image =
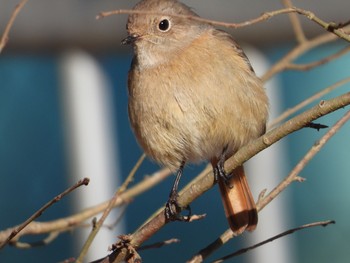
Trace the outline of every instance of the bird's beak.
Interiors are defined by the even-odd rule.
[[[135,34],[130,34],[132,35],[128,35],[125,39],[123,39],[121,43],[122,45],[126,45],[133,44],[139,37],[139,35]]]

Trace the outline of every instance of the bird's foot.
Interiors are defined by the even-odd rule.
[[[191,217],[192,213],[191,214],[191,209],[189,205],[183,208],[178,204],[177,197],[177,193],[172,193],[169,198],[165,206],[165,212],[164,210],[166,221],[189,221]],[[185,215],[181,215],[181,211],[183,210],[187,210],[189,214]]]
[[[226,170],[225,172],[223,162],[218,162],[216,166],[214,167],[213,168],[215,182],[219,182],[217,181],[220,180],[224,181],[227,186],[231,188],[233,188],[233,186],[230,181],[231,181],[233,174],[231,173],[226,173]]]

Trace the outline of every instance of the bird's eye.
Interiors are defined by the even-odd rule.
[[[167,19],[163,19],[159,22],[158,27],[158,29],[163,32],[167,32],[170,28],[171,24],[170,26],[170,21]]]

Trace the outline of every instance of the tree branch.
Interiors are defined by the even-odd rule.
[[[337,39],[342,38],[349,42],[350,42],[350,36],[345,30],[350,28],[341,27],[343,28],[331,30],[333,34],[327,33],[310,40],[302,40],[298,46],[292,50],[261,77],[262,81],[265,82],[273,76],[289,67],[293,67],[291,62],[304,53],[313,48],[320,45],[337,40]],[[270,19],[275,16],[283,14],[300,14],[305,16],[310,20],[318,24],[328,31],[333,24],[333,28],[335,23],[328,23],[315,16],[312,12],[294,7],[287,8],[263,13],[262,15],[254,19],[239,23],[229,23],[207,19],[199,17],[179,15],[173,15],[171,16],[195,20],[217,26],[223,26],[229,28],[239,28],[253,25]],[[148,11],[132,10],[120,9],[115,11],[102,12],[95,18],[100,19],[112,15],[125,14],[160,14]],[[297,25],[293,21],[295,30],[298,30],[300,39],[302,38]]]
[[[109,202],[107,207],[104,211],[101,217],[93,228],[86,241],[79,256],[76,261],[76,263],[81,263],[88,252],[89,249],[92,243],[103,224],[107,217],[110,213],[112,209],[114,204],[118,198],[121,193],[125,191],[129,184],[133,179],[136,172],[137,171],[147,155],[143,154],[142,155],[137,162],[120,188],[116,191],[114,195]]]
[[[14,22],[17,16],[24,6],[28,0],[22,0],[15,8],[6,26],[3,34],[0,41],[0,54],[6,45],[8,41],[9,37],[9,33]]]
[[[9,243],[10,243],[13,238],[17,236],[20,232],[32,222],[36,219],[41,216],[43,212],[55,203],[59,201],[65,196],[73,191],[83,185],[85,185],[85,186],[89,184],[89,179],[87,178],[83,178],[85,179],[81,180],[74,185],[70,187],[47,203],[42,207],[23,223],[17,227],[15,227],[4,241],[0,243],[0,249],[1,249]]]
[[[175,243],[179,243],[180,241],[179,239],[174,238],[164,241],[155,243],[150,245],[146,245],[139,248],[139,250],[144,250],[149,249],[160,248],[166,245],[174,244]]]
[[[346,54],[350,51],[350,46],[348,46],[333,54],[318,61],[313,62],[306,64],[297,64],[291,63],[287,65],[285,69],[288,70],[297,70],[306,71],[325,64],[330,62]]]
[[[226,161],[225,166],[226,171],[230,172],[243,163],[258,153],[289,134],[301,129],[307,124],[315,120],[320,117],[330,113],[345,106],[350,104],[350,92],[327,101],[322,101],[317,105],[295,117],[285,123],[279,127],[268,132],[264,135],[241,148],[236,154]],[[209,164],[206,169],[205,169],[179,193],[178,203],[181,207],[185,207],[188,205],[209,189],[214,185],[214,178]],[[167,223],[164,214],[164,207],[162,207],[149,219],[131,235],[129,236],[128,245],[137,248],[147,239],[162,228]],[[113,251],[113,253],[99,262],[121,262],[130,255],[128,249],[122,248],[122,249]],[[267,198],[262,198],[262,202],[258,205],[258,209],[261,209],[274,198]]]
[[[294,168],[283,182],[282,182],[265,197],[261,199],[257,205],[257,208],[259,211],[269,203],[280,193],[292,182],[298,180],[298,175],[312,158],[316,155],[319,151],[339,130],[350,118],[350,111],[348,111],[332,128],[328,130],[326,134],[317,142],[313,145],[306,155],[303,158]]]
[[[17,239],[22,236],[29,235],[33,235],[44,234],[57,231],[63,232],[68,230],[74,227],[79,226],[86,220],[104,211],[108,206],[109,200],[100,204],[86,209],[80,212],[67,217],[57,219],[52,221],[44,222],[32,222],[20,232],[16,236]],[[120,206],[128,202],[132,199],[144,192],[150,189],[162,181],[171,174],[170,169],[163,169],[150,176],[145,177],[145,179],[141,182],[127,190],[123,193],[115,200],[114,207]],[[0,243],[6,242],[7,237],[19,226],[15,226],[2,231],[0,231]]]
[[[299,57],[310,50],[318,46],[335,41],[339,39],[338,37],[334,35],[329,33],[326,33],[321,35],[309,40],[309,41],[301,43],[291,50],[281,59],[270,68],[261,78],[262,81],[265,82],[277,74],[285,70],[291,63],[292,62]]]
[[[300,177],[298,176],[301,171],[306,165],[319,151],[329,140],[350,118],[350,111],[348,111],[317,143],[316,143],[295,167],[287,177],[274,189],[265,197],[264,196],[265,193],[260,195],[257,203],[257,207],[258,211],[260,211],[275,198],[293,182],[296,181],[300,181]],[[212,243],[197,253],[189,262],[192,263],[197,263],[201,262],[215,251],[234,237],[233,232],[228,228],[223,234]]]
[[[293,107],[289,109],[288,109],[270,123],[269,124],[269,129],[276,126],[278,124],[285,120],[298,111],[310,104],[321,98],[332,91],[344,85],[349,82],[350,82],[350,77],[349,77],[335,83],[332,85],[316,93],[310,97],[299,103]]]
[[[290,13],[289,16],[295,35],[296,39],[297,39],[298,43],[303,43],[307,41],[299,19],[299,18],[296,13]],[[293,4],[292,4],[291,0],[282,0],[283,3],[286,8],[293,8]]]
[[[321,19],[314,14],[310,11],[299,8],[293,7],[281,9],[263,13],[262,15],[258,17],[244,22],[238,23],[229,23],[207,19],[198,16],[178,15],[163,13],[160,15],[165,15],[198,21],[201,22],[217,26],[221,26],[229,28],[239,28],[253,25],[271,19],[271,18],[279,15],[284,14],[296,13],[304,16],[310,20],[314,22],[328,31],[349,42],[350,42],[350,37],[349,33],[345,31],[343,27],[336,26],[335,23],[331,22],[329,23]],[[125,9],[121,9],[112,11],[102,12],[96,16],[96,19],[100,19],[108,16],[122,14],[134,14],[157,15],[161,14],[156,12],[150,11],[145,11]]]
[[[153,11],[124,9],[102,12],[96,16],[96,19],[101,19],[112,15],[127,14],[132,14],[155,15],[165,15],[180,18],[192,20],[216,26],[220,26],[237,29],[238,28],[249,26],[268,20],[272,17],[297,11],[293,8],[287,8],[285,9],[281,9],[264,13],[258,17],[250,20],[239,23],[231,23],[202,18],[203,17],[184,15],[179,15],[163,13],[155,12]]]
[[[39,241],[30,243],[28,242],[21,242],[17,241],[12,243],[9,243],[19,249],[29,249],[35,247],[44,246],[49,244],[55,240],[60,234],[62,232],[56,231],[52,232],[50,232],[47,237]]]
[[[220,263],[226,260],[243,254],[249,251],[266,244],[280,238],[298,231],[313,227],[320,226],[325,227],[329,225],[330,224],[335,224],[335,220],[329,220],[327,221],[316,222],[312,223],[303,225],[296,228],[291,229],[284,232],[268,239],[252,246],[250,247],[244,248],[237,251],[233,253],[212,262],[213,263]],[[195,263],[198,261],[191,261],[187,263]]]

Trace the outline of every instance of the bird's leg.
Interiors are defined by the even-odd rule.
[[[212,162],[214,177],[216,182],[218,182],[219,179],[222,179],[227,185],[230,184],[230,179],[232,178],[233,174],[231,173],[227,174],[224,168],[224,164],[226,159],[226,154],[227,146],[226,146],[223,151],[218,161],[214,165]],[[232,187],[234,186],[229,186]]]
[[[177,199],[178,197],[178,185],[183,172],[183,168],[184,168],[185,163],[183,160],[180,167],[177,172],[175,180],[169,195],[169,198],[165,206],[165,216],[167,221],[189,221],[191,214],[191,209],[189,205],[184,208],[185,209],[189,211],[187,216],[183,216],[180,214],[182,209],[178,203]]]

